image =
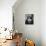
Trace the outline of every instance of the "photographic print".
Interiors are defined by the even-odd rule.
[[[34,17],[34,14],[25,14],[25,24],[34,24],[34,19],[33,21]]]

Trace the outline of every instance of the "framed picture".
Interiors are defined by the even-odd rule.
[[[34,14],[25,14],[25,24],[34,24]]]

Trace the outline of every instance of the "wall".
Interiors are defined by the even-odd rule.
[[[6,27],[10,29],[12,28],[12,8],[13,4],[17,1],[15,0],[0,0],[0,27]]]
[[[42,42],[42,46],[46,46],[46,0],[42,0],[41,3],[41,37],[42,39],[41,38]]]
[[[14,10],[15,22],[15,28],[19,31],[17,32],[22,32],[23,34],[23,36],[26,40],[26,38],[29,39],[34,40],[36,45],[37,46],[41,46],[41,0],[23,0],[23,2],[21,2],[21,4]],[[34,16],[34,24],[32,25],[25,25],[25,14],[32,14],[33,12]]]

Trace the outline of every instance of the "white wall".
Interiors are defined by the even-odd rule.
[[[22,32],[25,38],[31,39],[35,41],[36,46],[41,46],[41,0],[23,0],[23,2],[16,8],[14,13],[15,17],[15,28],[19,31],[17,32]],[[33,12],[34,16],[34,24],[32,25],[25,25],[25,14],[32,14]]]
[[[41,34],[42,42],[42,46],[46,46],[46,0],[42,0],[41,3]]]
[[[6,27],[10,29],[12,28],[12,7],[16,1],[17,0],[0,0],[0,27]]]

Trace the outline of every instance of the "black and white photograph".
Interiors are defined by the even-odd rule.
[[[25,24],[34,24],[34,14],[25,14]]]

